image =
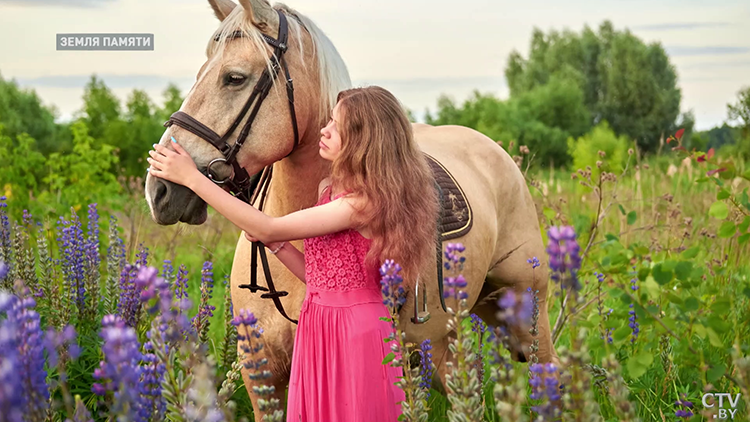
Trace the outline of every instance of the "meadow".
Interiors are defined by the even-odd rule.
[[[516,157],[536,202],[554,273],[535,276],[549,278],[549,312],[562,367],[510,361],[504,329],[490,329],[461,304],[459,282],[447,303],[452,307],[457,338],[452,350],[457,359],[446,390],[430,388],[429,345],[402,344],[390,363],[407,367],[401,386],[407,391],[404,421],[586,420],[623,421],[710,420],[720,413],[715,397],[703,403],[705,393],[741,394],[735,408],[723,403],[735,420],[750,420],[750,285],[748,264],[750,231],[750,166],[712,153],[684,153],[678,150],[642,161],[630,150],[624,168],[610,171],[608,157],[601,151],[594,166],[570,171],[532,167],[534,152],[522,148]],[[4,293],[0,294],[0,348],[2,352],[0,410],[6,420],[252,420],[252,408],[238,373],[241,364],[263,378],[263,362],[252,359],[263,341],[262,329],[248,312],[233,314],[226,287],[239,230],[212,210],[203,226],[160,226],[151,222],[138,179],[133,179],[118,211],[99,209],[95,203],[60,216],[58,221],[37,221],[25,212],[22,221],[12,221],[3,196],[0,276]],[[521,298],[506,294],[498,300],[505,310],[497,315],[505,324],[523,323],[535,330],[534,291]],[[460,274],[459,245],[445,244],[449,278]],[[383,282],[394,295],[400,280],[386,265]],[[283,420],[282,404],[270,400],[266,405],[277,411],[268,420]],[[535,271],[534,257],[529,257],[529,271]],[[237,358],[237,340],[245,356]],[[406,359],[412,352],[422,359]]]

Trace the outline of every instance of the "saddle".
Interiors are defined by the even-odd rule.
[[[432,171],[434,179],[434,185],[439,197],[440,206],[436,234],[436,257],[437,279],[442,309],[446,311],[445,302],[443,296],[443,251],[442,242],[463,236],[470,231],[473,224],[473,215],[471,207],[463,191],[451,174],[438,160],[428,154],[423,152]],[[260,242],[253,242],[251,256],[251,284],[242,284],[237,287],[248,289],[252,292],[265,291],[260,297],[272,299],[277,309],[285,318],[294,323],[298,323],[287,315],[279,298],[288,295],[288,292],[276,290],[272,280],[264,248]],[[262,209],[272,174],[272,166],[268,166],[260,172],[251,176],[247,197],[252,199],[248,202],[252,205],[260,195],[260,203],[258,209]],[[429,320],[430,316],[426,306],[426,288],[422,294],[422,311],[419,311],[419,281],[415,293],[415,312],[412,322],[418,325]],[[262,265],[268,288],[257,285],[257,255],[260,255]]]

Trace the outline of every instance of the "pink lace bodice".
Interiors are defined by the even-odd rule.
[[[305,278],[306,284],[320,290],[335,291],[343,291],[367,288],[379,288],[379,269],[372,266],[368,268],[365,264],[365,257],[370,247],[371,239],[364,238],[357,230],[349,229],[338,232],[304,240],[305,268]],[[316,206],[324,204],[338,198],[342,193],[331,199],[330,184],[324,190]]]

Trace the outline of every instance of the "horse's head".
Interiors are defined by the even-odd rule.
[[[264,0],[240,0],[238,5],[230,0],[208,0],[221,24],[210,39],[206,51],[207,59],[198,72],[195,83],[187,95],[178,113],[174,114],[160,142],[168,146],[172,135],[189,152],[200,170],[217,181],[230,180],[225,185],[242,180],[241,167],[251,176],[265,167],[288,156],[293,156],[307,144],[312,144],[317,151],[318,132],[334,104],[337,92],[350,86],[348,74],[342,60],[328,38],[307,18],[283,5],[272,7]],[[167,225],[180,221],[190,224],[202,224],[207,218],[207,204],[186,187],[147,174],[145,185],[145,195],[155,223]],[[278,41],[279,36],[288,38],[282,46]],[[264,90],[264,78],[272,81]]]

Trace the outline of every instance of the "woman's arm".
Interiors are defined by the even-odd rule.
[[[294,212],[280,217],[271,217],[266,215],[252,206],[231,195],[215,184],[201,173],[195,171],[195,177],[191,177],[186,186],[194,192],[221,214],[237,226],[265,244],[276,242],[309,238],[342,231],[353,227],[352,217],[355,211],[353,203],[359,199],[352,197],[342,197],[328,203]]]
[[[306,283],[305,276],[305,263],[304,254],[298,250],[295,246],[288,242],[285,242],[275,255],[292,273],[304,283]],[[271,243],[266,246],[271,250],[275,250],[282,243]]]

